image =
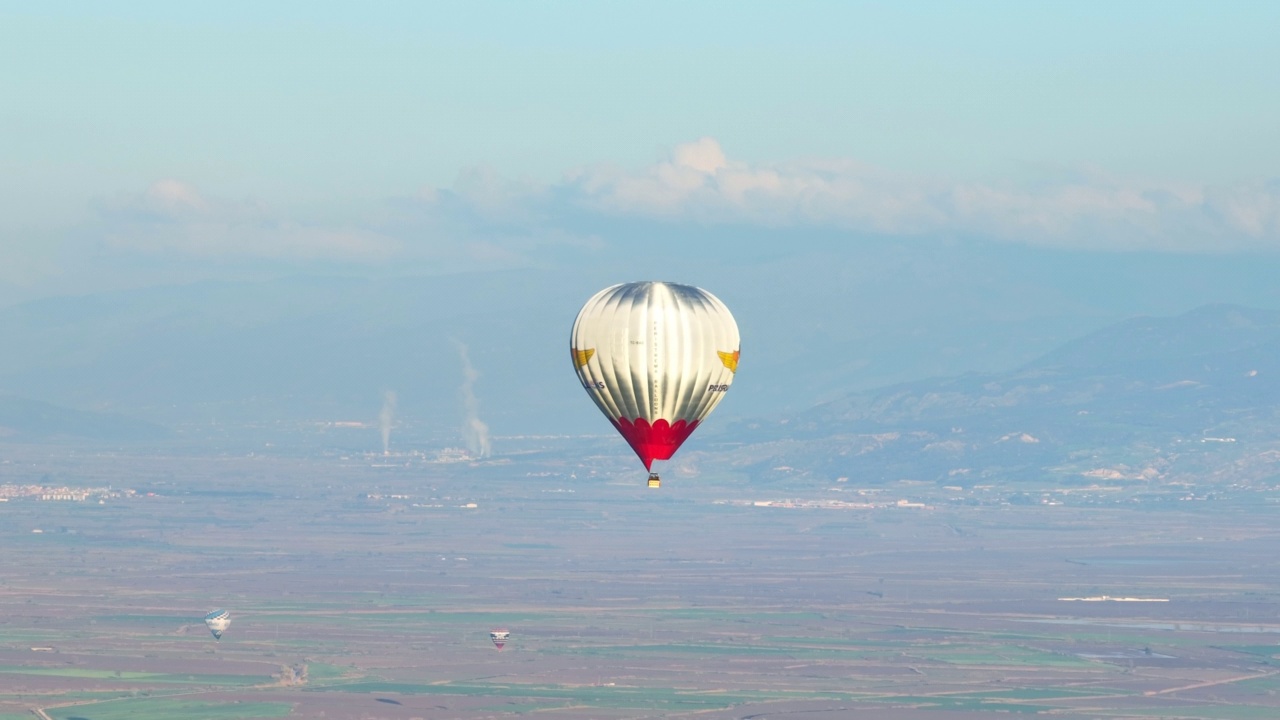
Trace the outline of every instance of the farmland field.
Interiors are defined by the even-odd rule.
[[[26,471],[139,488],[136,497],[102,504],[16,500],[0,505],[0,720],[40,712],[56,720],[136,718],[501,718],[528,715],[571,718],[837,718],[856,712],[899,720],[1049,713],[1061,718],[1189,718],[1245,720],[1280,716],[1280,566],[1269,508],[1246,504],[1185,510],[930,506],[835,510],[758,506],[751,499],[770,495],[729,475],[668,484],[658,492],[583,471],[527,477],[539,464],[372,468],[323,458],[154,458],[63,456],[46,447],[23,447],[24,461],[0,466],[0,482],[22,482]],[[230,609],[234,621],[220,642],[208,634],[201,617],[215,607]],[[495,650],[487,634],[498,626],[512,632],[504,651]],[[227,490],[218,496],[188,494],[212,483]]]

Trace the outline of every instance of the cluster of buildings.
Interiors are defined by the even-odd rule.
[[[116,499],[136,495],[135,491],[128,489],[118,490],[111,487],[83,488],[76,488],[65,486],[49,486],[37,484],[0,484],[0,502],[22,499],[32,500],[84,502],[92,500],[103,502],[107,499]]]

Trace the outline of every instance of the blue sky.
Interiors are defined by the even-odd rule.
[[[0,301],[190,277],[285,272],[311,268],[485,268],[531,262],[548,248],[610,243],[607,221],[580,233],[581,217],[656,220],[693,235],[706,224],[829,228],[859,237],[955,236],[1080,248],[1190,252],[1274,251],[1280,244],[1280,43],[1280,3],[1109,3],[379,3],[372,8],[334,3],[45,3],[0,3]]]

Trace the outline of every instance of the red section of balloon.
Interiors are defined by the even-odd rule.
[[[645,418],[638,418],[633,421],[621,418],[611,420],[621,435],[625,438],[644,464],[647,470],[651,470],[653,460],[668,460],[696,428],[699,421],[687,422],[681,418],[673,425],[664,419],[658,419],[651,425]]]

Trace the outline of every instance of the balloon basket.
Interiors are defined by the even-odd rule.
[[[650,474],[647,483],[647,487],[654,489],[660,488],[661,484],[660,477],[656,474]]]

